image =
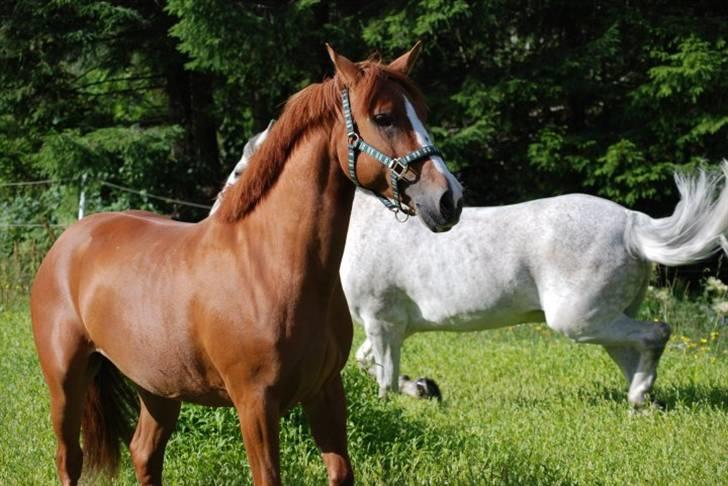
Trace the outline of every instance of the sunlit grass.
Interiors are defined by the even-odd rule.
[[[344,373],[349,407],[349,442],[358,484],[722,484],[728,476],[728,358],[725,344],[728,328],[697,302],[673,300],[666,311],[652,296],[646,304],[644,318],[660,318],[659,312],[668,312],[676,331],[660,364],[657,393],[668,409],[635,416],[629,413],[622,375],[599,346],[575,345],[540,324],[473,334],[438,333],[415,335],[405,343],[402,372],[437,379],[445,398],[441,404],[401,397],[380,401],[373,381],[349,362]],[[27,308],[22,298],[0,305],[0,484],[52,484],[56,479],[53,465],[54,443],[48,415],[47,393],[35,357]],[[165,477],[168,484],[238,484],[251,482],[234,410],[186,406],[166,454]],[[285,417],[282,429],[282,459],[284,479],[287,484],[325,484],[325,471],[299,408]],[[127,456],[117,484],[136,484]],[[357,327],[355,347],[363,336]]]

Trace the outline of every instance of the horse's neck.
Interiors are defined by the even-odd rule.
[[[328,133],[324,129],[308,135],[292,152],[274,186],[251,213],[237,224],[239,234],[252,247],[258,248],[273,264],[268,268],[277,268],[286,272],[304,271],[318,279],[336,279],[346,239],[354,191],[353,185],[344,175],[330,148]]]

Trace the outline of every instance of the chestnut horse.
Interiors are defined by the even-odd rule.
[[[347,451],[345,401],[340,372],[349,354],[353,328],[338,275],[356,183],[372,191],[393,209],[421,213],[432,231],[445,231],[457,222],[462,204],[460,185],[435,157],[437,150],[425,145],[409,122],[408,109],[424,115],[423,99],[407,76],[419,50],[419,44],[387,66],[372,60],[356,64],[328,48],[335,68],[335,77],[304,89],[289,100],[271,133],[271,140],[256,153],[243,177],[227,192],[217,213],[197,224],[180,223],[139,211],[95,214],[76,223],[61,235],[41,264],[32,289],[31,304],[34,337],[43,373],[50,391],[51,420],[57,440],[56,465],[62,484],[77,484],[84,461],[90,469],[113,472],[118,465],[119,441],[126,441],[140,483],[160,484],[165,446],[175,426],[182,400],[205,405],[236,407],[254,484],[280,484],[279,427],[281,413],[301,402],[327,468],[330,484],[352,483],[353,474]],[[137,408],[140,414],[134,431],[130,425]],[[78,442],[83,431],[83,452]]]

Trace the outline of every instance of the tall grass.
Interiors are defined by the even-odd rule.
[[[0,258],[0,306],[5,306],[28,297],[30,285],[37,269],[48,250],[58,234],[54,228],[43,228],[43,233],[23,241],[16,241],[9,245],[10,250]]]

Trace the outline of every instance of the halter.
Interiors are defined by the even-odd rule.
[[[375,192],[371,191],[387,208],[396,214],[401,212],[408,216],[414,214],[413,210],[402,203],[399,190],[399,182],[409,170],[409,164],[415,161],[435,155],[441,155],[440,151],[433,145],[426,145],[401,157],[392,158],[363,141],[357,131],[352,115],[348,92],[348,88],[343,88],[341,94],[346,127],[348,147],[348,165],[350,177],[357,187],[364,187],[359,183],[356,173],[356,166],[357,152],[364,152],[385,166],[390,169],[391,186],[394,198],[391,200]]]

